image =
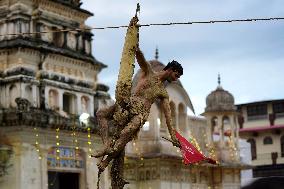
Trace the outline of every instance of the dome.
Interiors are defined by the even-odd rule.
[[[236,108],[234,104],[234,98],[232,94],[222,88],[219,83],[219,85],[216,90],[213,91],[207,96],[206,101],[206,105],[205,112],[220,111],[235,111],[236,109]]]

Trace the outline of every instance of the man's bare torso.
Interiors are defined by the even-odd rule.
[[[168,95],[163,82],[159,79],[158,75],[159,74],[153,71],[147,74],[146,75],[143,71],[140,75],[140,76],[137,81],[137,85],[135,87],[133,91],[132,97],[137,97],[144,102],[145,106],[146,109],[150,109],[151,105],[159,98],[168,98]]]

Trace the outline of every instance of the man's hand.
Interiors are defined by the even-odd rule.
[[[175,136],[171,136],[173,146],[175,146],[179,148],[181,148],[181,145],[179,141]]]
[[[131,20],[129,24],[129,26],[131,26],[136,25],[139,20],[137,16],[134,16]]]

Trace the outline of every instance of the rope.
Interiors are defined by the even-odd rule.
[[[141,27],[160,26],[182,25],[203,24],[207,24],[226,23],[243,22],[247,22],[266,21],[273,21],[284,20],[284,18],[282,17],[275,17],[273,18],[258,18],[242,19],[222,20],[201,21],[177,22],[166,23],[162,23],[142,24],[136,26]],[[15,33],[5,34],[1,34],[0,37],[6,36],[25,35],[31,35],[49,33],[67,32],[82,31],[80,32],[95,30],[114,29],[124,28],[128,28],[128,25],[122,25],[120,26],[113,26],[101,27],[97,27],[81,29],[77,28],[73,29],[68,29],[56,30],[37,32],[31,32]]]

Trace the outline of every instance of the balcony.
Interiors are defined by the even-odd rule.
[[[275,114],[276,118],[284,118],[284,112],[280,113],[277,113]]]
[[[249,116],[247,117],[247,121],[253,121],[257,120],[268,119],[268,115],[256,115],[252,116]]]
[[[259,165],[268,165],[283,164],[284,162],[284,153],[274,152],[270,152],[272,153],[267,153],[257,154],[256,159],[253,159],[252,161],[252,165],[258,166]]]

